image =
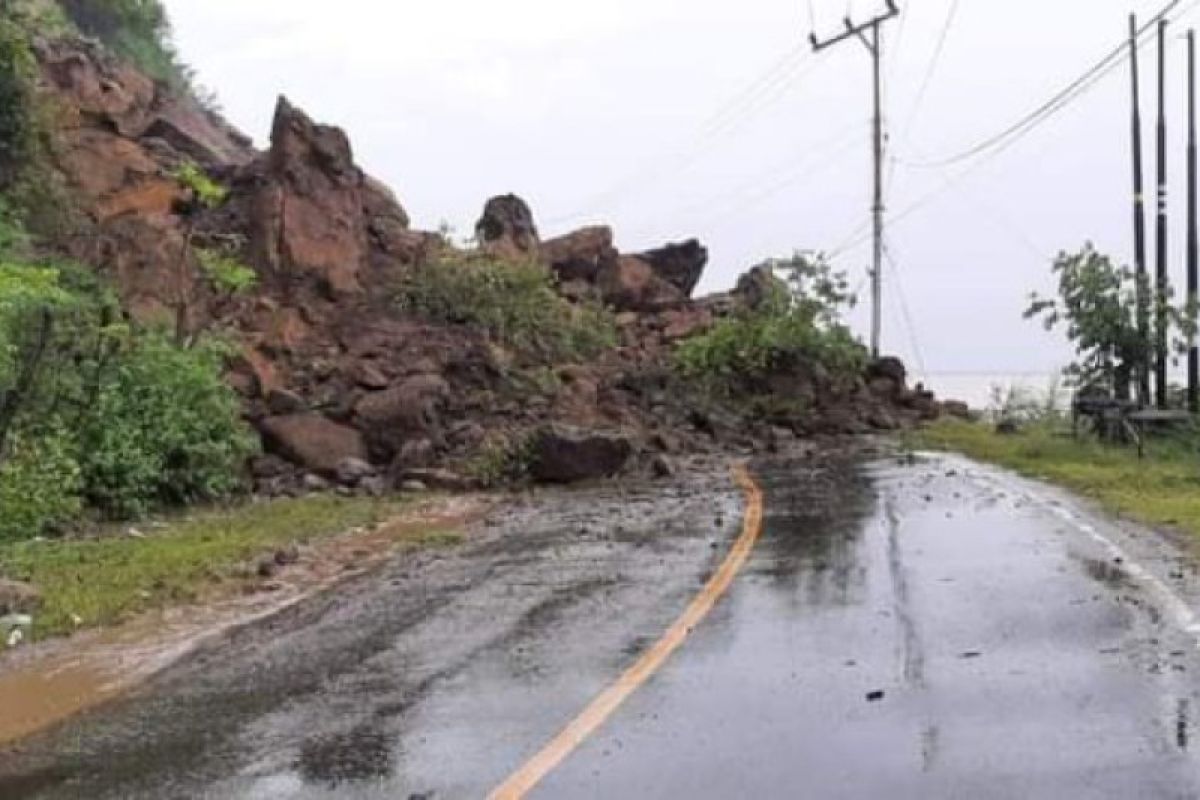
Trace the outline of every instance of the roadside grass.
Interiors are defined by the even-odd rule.
[[[33,638],[40,639],[65,634],[79,627],[110,625],[147,610],[197,601],[253,577],[255,559],[292,544],[302,545],[360,527],[373,526],[395,516],[407,505],[400,500],[315,496],[298,499],[288,499],[203,511],[149,529],[144,537],[116,535],[91,539],[30,541],[0,545],[0,575],[34,584],[43,594],[43,606],[34,618]],[[455,542],[453,531],[416,529],[403,535],[417,545],[444,546]]]
[[[907,435],[904,443],[910,448],[960,452],[972,458],[1006,467],[1026,476],[1051,482],[1091,499],[1109,511],[1150,525],[1174,527],[1200,539],[1200,441],[1188,436],[1155,438],[1148,443],[1146,458],[1140,460],[1134,447],[1111,446],[1083,436],[1076,440],[1058,426],[1046,422],[1029,425],[1014,435],[999,435],[987,424],[946,420]]]

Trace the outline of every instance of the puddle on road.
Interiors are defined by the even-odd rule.
[[[267,618],[300,601],[380,565],[393,555],[397,546],[422,531],[444,531],[462,526],[481,512],[484,502],[471,498],[453,498],[434,507],[424,505],[370,530],[345,534],[310,546],[299,562],[280,573],[270,591],[237,596],[208,604],[149,612],[116,627],[83,632],[67,640],[54,640],[5,655],[0,676],[0,747],[112,699],[188,654],[206,641],[234,628]]]

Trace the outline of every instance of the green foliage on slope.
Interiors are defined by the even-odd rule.
[[[398,299],[403,307],[434,321],[475,327],[496,341],[523,354],[557,361],[590,357],[616,344],[616,326],[611,313],[596,305],[571,303],[557,293],[548,270],[538,263],[502,261],[482,254],[448,251],[441,256],[414,271],[401,282]]]
[[[0,190],[7,188],[16,178],[32,149],[34,134],[34,116],[32,96],[33,75],[36,67],[26,31],[12,20],[0,18]]]
[[[854,302],[843,275],[833,272],[826,262],[798,255],[767,263],[773,272],[782,272],[786,277],[757,306],[720,320],[710,330],[681,342],[676,354],[676,366],[687,377],[701,380],[721,392],[739,392],[754,385],[774,372],[791,369],[800,364],[816,365],[832,373],[857,373],[865,366],[867,352],[841,320],[841,312]]]
[[[0,251],[0,540],[26,538],[49,533],[73,523],[83,510],[107,518],[132,518],[157,508],[226,497],[241,488],[244,462],[255,444],[240,416],[239,402],[221,378],[225,350],[219,341],[202,339],[191,347],[177,347],[164,333],[136,328],[124,320],[115,297],[89,272],[66,265],[41,263],[30,253]]]
[[[100,40],[117,54],[129,60],[151,77],[182,88],[190,84],[189,71],[181,62],[171,40],[171,27],[167,13],[160,0],[57,0],[67,17],[82,32]]]

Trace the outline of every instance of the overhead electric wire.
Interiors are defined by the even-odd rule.
[[[547,224],[552,225],[580,218],[595,212],[602,206],[632,191],[640,191],[669,175],[676,174],[686,170],[714,147],[716,143],[745,124],[753,117],[778,101],[792,85],[811,74],[823,61],[806,56],[807,51],[798,47],[792,49],[703,123],[686,149],[675,156],[662,159],[632,174],[586,201],[579,211],[548,220]]]
[[[942,177],[944,185],[928,192],[907,205],[899,213],[888,216],[888,225],[894,225],[914,214],[946,192],[957,188],[961,181],[981,167],[991,158],[1003,152],[1022,137],[1019,136],[1006,142],[1001,146],[986,152],[955,175]],[[1173,17],[1176,21],[1193,12],[1200,0],[1191,0],[1179,9],[1182,0],[1174,0],[1140,29],[1138,35],[1139,43],[1158,21],[1178,8],[1178,13]],[[866,241],[870,237],[863,233],[870,226],[864,223],[850,233],[829,254],[830,259],[842,255]],[[1091,81],[1084,89],[1090,88],[1096,81],[1123,63],[1119,60],[1106,66],[1103,73],[1093,74]],[[917,166],[939,167],[943,168],[949,164],[931,163]],[[1063,105],[1079,95],[1064,100]],[[903,162],[911,166],[913,162]],[[1123,49],[1128,49],[1127,42]]]
[[[922,168],[951,166],[985,153],[1001,151],[1030,131],[1036,128],[1090,89],[1104,77],[1123,63],[1123,58],[1130,45],[1127,41],[1123,41],[1083,73],[1032,111],[998,132],[972,146],[945,158],[923,162],[903,161],[906,166]],[[1139,41],[1152,31],[1159,21],[1165,19],[1182,4],[1184,0],[1171,0],[1139,28],[1135,37]]]
[[[936,44],[919,87],[913,106],[905,122],[903,129],[903,136],[906,141],[918,116],[938,66],[959,8],[960,0],[951,0],[948,12],[943,24]]]
[[[674,214],[684,216],[700,210],[717,208],[706,219],[712,222],[735,215],[793,185],[837,164],[840,155],[858,142],[849,135],[867,126],[865,122],[859,121],[842,128],[835,134],[805,148],[798,157],[794,154],[784,162],[775,164],[742,182],[735,188],[690,204]]]
[[[896,290],[895,295],[898,301],[904,323],[908,333],[910,345],[919,368],[923,376],[928,377],[927,367],[911,312],[904,289],[899,267],[894,256],[892,244],[887,240],[883,250],[886,261],[891,270]]]

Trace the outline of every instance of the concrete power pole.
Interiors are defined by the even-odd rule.
[[[894,0],[887,0],[887,11],[864,23],[856,25],[848,18],[844,19],[845,31],[826,40],[819,40],[814,32],[809,36],[814,51],[818,52],[855,36],[868,48],[873,60],[873,86],[874,120],[873,128],[874,182],[874,199],[872,209],[874,233],[873,265],[871,274],[872,306],[871,352],[873,357],[879,357],[882,322],[882,277],[884,220],[883,181],[883,157],[884,153],[881,80],[882,42],[879,29],[883,23],[898,16],[900,12]]]

